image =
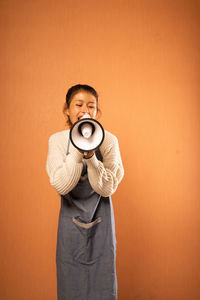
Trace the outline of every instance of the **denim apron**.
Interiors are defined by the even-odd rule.
[[[115,237],[115,229],[112,202],[110,197],[102,197],[93,190],[89,182],[87,175],[87,166],[84,161],[81,177],[75,188],[67,194],[61,197],[61,205],[59,217],[57,240],[56,262],[57,268],[57,290],[58,300],[117,300],[117,285],[115,263],[116,244]],[[95,154],[99,160],[102,161],[102,155],[98,149]],[[67,156],[69,152],[69,141],[68,145]]]

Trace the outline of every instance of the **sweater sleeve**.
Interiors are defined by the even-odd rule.
[[[88,177],[91,185],[94,190],[95,191],[102,196],[106,197],[112,195],[116,190],[118,186],[124,175],[124,171],[121,159],[119,147],[117,138],[113,135],[107,133],[106,137],[101,147],[100,146],[101,153],[103,157],[103,162],[99,161],[94,154],[90,159],[85,160],[87,164],[88,170]]]
[[[48,153],[47,158],[46,169],[50,179],[50,183],[56,190],[60,195],[64,195],[71,191],[77,184],[80,178],[83,166],[82,159],[83,155],[77,150],[72,146],[70,150],[70,154],[66,155],[67,135],[63,139],[63,135],[59,134],[54,134],[49,138],[48,147]]]

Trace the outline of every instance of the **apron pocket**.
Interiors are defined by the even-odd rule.
[[[95,263],[102,255],[104,251],[108,233],[108,226],[106,226],[107,222],[100,217],[89,223],[83,223],[79,217],[67,218],[69,217],[61,218],[58,243],[58,256],[61,257],[61,260],[71,262],[75,261],[85,265],[90,265]]]
[[[99,217],[92,222],[88,223],[82,222],[82,220],[78,217],[73,217],[72,220],[76,229],[76,233],[74,236],[74,240],[75,238],[77,243],[74,249],[73,254],[74,259],[80,263],[88,265],[88,264],[92,264],[96,262],[102,254],[103,253],[105,238],[106,240],[106,235],[104,229],[103,231],[104,224],[101,217]],[[103,232],[104,231],[104,235]]]

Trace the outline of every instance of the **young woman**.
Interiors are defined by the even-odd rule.
[[[55,133],[50,137],[47,161],[47,172],[49,176],[51,185],[53,186],[61,197],[61,207],[59,217],[56,258],[57,270],[57,288],[58,300],[117,300],[117,288],[115,258],[116,247],[114,219],[112,203],[110,196],[115,192],[124,174],[117,138],[106,130],[104,140],[97,151],[91,151],[87,153],[82,153],[73,146],[69,138],[69,129]],[[67,92],[64,112],[68,119],[69,128],[87,113],[92,118],[96,119],[99,113],[98,104],[98,94],[91,86],[78,84],[72,87]]]

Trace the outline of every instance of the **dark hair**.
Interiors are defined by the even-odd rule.
[[[66,115],[66,111],[69,107],[72,99],[74,95],[80,91],[85,91],[90,93],[96,98],[97,104],[97,111],[98,115],[101,115],[101,112],[99,108],[98,107],[98,94],[94,88],[88,85],[84,84],[79,84],[75,85],[70,88],[69,89],[66,95],[66,101],[63,108],[63,112],[65,116],[67,116],[67,120],[66,124],[69,126],[73,125],[72,124],[70,120],[69,116],[68,116]]]
[[[68,91],[66,95],[66,101],[67,107],[69,107],[71,100],[76,93],[82,90],[83,90],[90,93],[96,98],[96,99],[98,105],[98,95],[95,89],[92,87],[88,85],[82,84],[79,84],[72,86]]]

